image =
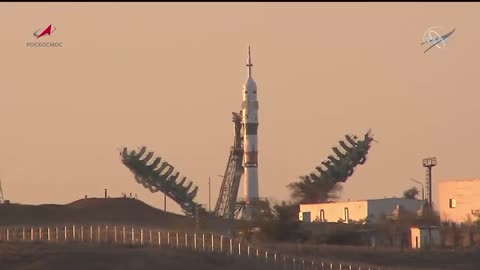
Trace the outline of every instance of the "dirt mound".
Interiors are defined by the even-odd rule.
[[[0,225],[17,225],[21,224],[32,225],[59,224],[84,223],[96,223],[142,225],[157,226],[177,230],[181,229],[185,230],[194,228],[194,222],[192,218],[162,211],[136,199],[128,198],[91,198],[87,199],[81,199],[65,205],[55,205],[51,204],[39,205],[4,204],[0,206]]]
[[[97,207],[104,208],[120,208],[125,207],[128,209],[146,211],[150,210],[159,211],[165,213],[161,210],[153,207],[137,199],[129,198],[110,198],[106,199],[102,198],[89,198],[85,199],[81,199],[65,205],[74,208],[93,208]]]

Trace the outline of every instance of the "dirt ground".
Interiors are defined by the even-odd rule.
[[[209,254],[199,254],[189,250],[161,248],[143,247],[97,246],[74,244],[52,244],[36,242],[18,243],[5,243],[0,243],[0,269],[11,270],[113,270],[151,270],[155,269],[184,270],[194,269],[199,270],[225,270],[266,269],[264,264],[245,260],[238,260],[225,256],[217,256]]]
[[[193,269],[197,270],[208,269],[268,269],[265,265],[251,265],[252,262],[238,259],[232,262],[232,258],[190,253],[184,250],[173,250],[143,247],[139,248],[84,246],[80,245],[49,245],[38,243],[0,243],[0,270],[41,270],[72,269],[91,270],[100,269],[104,270],[113,269],[117,270],[128,269]],[[170,230],[193,231],[195,227],[194,218],[162,212],[138,200],[120,198],[104,199],[92,198],[79,200],[66,205],[0,205],[0,226],[25,225],[88,223],[121,224],[135,224]],[[323,246],[304,246],[300,248],[294,244],[277,244],[271,245],[262,245],[273,251],[298,257],[308,257],[326,261],[346,263],[354,265],[363,264],[383,266],[381,269],[398,269],[421,270],[480,270],[480,249],[460,250],[443,250],[421,251],[384,248],[371,249],[367,247]],[[200,221],[200,230],[224,233],[227,223],[219,219],[209,218]]]
[[[276,244],[264,244],[260,246],[274,249],[285,254],[289,254],[297,256],[312,257],[327,261],[342,262],[357,265],[365,264],[379,266],[382,268],[388,267],[388,269],[435,270],[480,270],[480,249],[475,249],[439,250],[418,250],[394,248],[377,248],[327,245],[308,245],[284,244],[274,243]]]

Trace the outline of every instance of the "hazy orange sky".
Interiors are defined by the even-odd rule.
[[[261,196],[278,200],[289,199],[287,184],[310,172],[332,153],[331,149],[347,133],[364,134],[370,127],[379,143],[373,144],[368,159],[344,185],[343,199],[360,199],[396,196],[415,184],[408,179],[424,180],[423,157],[436,156],[439,162],[433,173],[435,180],[479,177],[479,85],[480,3],[0,3],[1,64],[0,69],[0,176],[6,199],[23,204],[67,203],[87,195],[101,197],[105,187],[113,197],[129,191],[156,207],[163,208],[163,195],[151,193],[136,182],[128,169],[120,162],[118,148],[145,145],[201,187],[196,200],[208,204],[208,176],[212,177],[212,206],[216,200],[221,181],[217,175],[224,173],[233,136],[231,112],[240,110],[248,45],[252,45],[253,75],[258,85],[259,111],[259,188]],[[444,33],[457,27],[445,49],[435,48],[424,54],[425,46],[420,46],[424,31],[432,26],[442,26]],[[63,42],[63,48],[27,48],[25,43],[36,41],[33,32],[50,24],[56,27],[54,34],[37,40]],[[168,209],[178,211],[178,207],[169,202]]]

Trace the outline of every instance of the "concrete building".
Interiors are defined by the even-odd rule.
[[[476,218],[475,213],[480,213],[480,179],[470,179],[468,180],[447,180],[439,181],[438,186],[438,204],[437,208],[439,212],[442,221],[449,221],[457,223],[467,222],[469,219],[475,222]]]
[[[407,211],[414,213],[420,209],[423,201],[413,199],[393,198],[388,198],[384,199],[375,199],[356,201],[319,203],[309,204],[300,204],[299,220],[307,222],[341,222],[348,223],[361,221],[365,221],[365,223],[376,223],[382,215],[391,215],[393,211],[400,207]]]
[[[411,230],[411,247],[415,249],[420,249],[439,246],[440,244],[440,231],[438,227],[432,226],[425,226],[423,227],[412,227]]]

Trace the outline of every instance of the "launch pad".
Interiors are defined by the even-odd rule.
[[[249,46],[247,63],[248,75],[242,93],[243,98],[240,113],[232,112],[232,120],[234,127],[234,138],[224,174],[218,198],[213,212],[208,211],[200,204],[194,201],[198,191],[198,186],[193,187],[192,180],[186,185],[187,178],[183,177],[178,181],[180,173],[174,172],[175,168],[170,164],[158,157],[149,163],[154,154],[153,152],[146,152],[146,147],[142,147],[137,151],[129,151],[126,147],[121,151],[122,162],[135,176],[136,181],[152,192],[160,191],[177,203],[188,216],[216,216],[231,220],[238,218],[241,214],[241,219],[250,220],[255,214],[255,210],[260,201],[258,183],[258,114],[259,104],[257,98],[257,87],[252,75],[252,65],[250,48]],[[353,173],[355,165],[364,164],[368,150],[373,139],[369,130],[362,141],[358,141],[356,136],[345,136],[351,147],[343,141],[339,142],[345,153],[340,152],[337,147],[332,148],[339,158],[337,159],[330,154],[327,161],[322,162],[323,167],[319,166],[316,168],[321,175],[312,174],[308,176],[314,181],[345,182]],[[238,193],[242,175],[244,176],[244,197],[238,202]]]

